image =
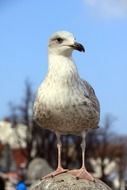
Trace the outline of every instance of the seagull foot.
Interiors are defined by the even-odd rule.
[[[52,178],[63,173],[65,173],[69,170],[68,169],[64,169],[61,167],[59,168],[57,168],[54,172],[50,173],[47,175],[43,177],[42,176],[42,180]]]
[[[77,169],[68,171],[69,174],[76,176],[77,179],[83,179],[91,181],[95,181],[94,177],[84,168],[80,168],[82,169]]]

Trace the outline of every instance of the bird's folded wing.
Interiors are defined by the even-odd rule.
[[[88,97],[91,101],[93,105],[96,110],[96,111],[100,112],[100,106],[99,102],[97,98],[94,90],[88,82],[84,80],[82,80],[82,81],[84,85],[84,89],[87,89],[88,95]]]

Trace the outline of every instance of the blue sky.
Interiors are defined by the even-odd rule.
[[[81,77],[89,81],[94,88],[101,104],[101,120],[103,120],[104,115],[107,113],[111,113],[118,118],[114,125],[114,130],[119,133],[127,133],[127,83],[126,85],[127,77],[127,4],[125,0],[117,0],[119,1],[111,0],[66,0],[62,1],[56,0],[48,0],[44,1],[40,0],[0,0],[0,79],[0,86],[1,90],[0,95],[0,117],[1,119],[8,114],[8,102],[19,103],[23,95],[24,85],[25,78],[29,78],[33,85],[33,89],[36,90],[41,81],[44,77],[47,71],[47,43],[48,39],[53,32],[60,30],[66,30],[74,33],[76,40],[84,44],[86,51],[85,55],[75,51],[73,55]]]

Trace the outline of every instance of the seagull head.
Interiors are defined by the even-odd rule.
[[[61,31],[54,33],[49,40],[48,49],[50,54],[51,53],[57,55],[61,55],[70,57],[73,51],[73,50],[77,50],[81,52],[85,52],[85,49],[82,44],[78,43],[75,39],[72,33],[65,31]]]

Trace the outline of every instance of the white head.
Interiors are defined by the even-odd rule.
[[[51,53],[57,55],[61,55],[70,57],[72,53],[73,50],[77,50],[80,51],[85,52],[85,50],[82,44],[76,42],[76,41],[72,33],[65,31],[61,31],[54,33],[49,40],[48,49],[50,54]]]

